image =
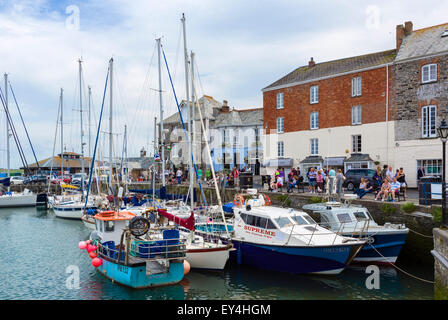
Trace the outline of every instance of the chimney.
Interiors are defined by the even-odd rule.
[[[221,108],[221,113],[229,113],[230,111],[230,107],[228,106],[228,102],[227,100],[223,100],[223,104]]]
[[[396,28],[396,47],[397,53],[400,48],[405,35],[405,29],[403,25],[397,25]]]
[[[404,30],[405,34],[405,36],[407,36],[411,34],[413,30],[413,23],[410,21],[406,21],[408,22],[405,22]]]
[[[309,62],[309,67],[314,67],[315,65],[315,63],[312,56],[311,59]]]

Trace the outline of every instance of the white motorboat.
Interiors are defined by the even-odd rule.
[[[39,205],[46,205],[46,194],[36,194],[27,189],[22,192],[0,192],[0,208],[21,207],[33,207]]]

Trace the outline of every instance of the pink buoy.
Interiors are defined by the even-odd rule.
[[[92,242],[92,240],[87,240],[86,242],[87,244],[91,244]]]
[[[97,258],[93,258],[92,261],[92,265],[96,268],[102,265],[103,262],[102,261],[100,258],[96,257]]]
[[[93,251],[97,250],[97,246],[93,245],[92,244],[92,249]]]
[[[88,244],[84,241],[80,241],[78,245],[78,246],[81,250],[86,249],[87,245]]]
[[[87,248],[87,252],[89,252],[89,253],[95,250],[93,245],[88,244],[86,250]]]
[[[98,256],[96,252],[93,251],[89,253],[90,258],[93,259],[97,257]]]
[[[191,269],[189,262],[186,260],[184,260],[184,275],[187,275],[190,271],[190,267]]]

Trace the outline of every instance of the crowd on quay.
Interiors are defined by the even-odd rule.
[[[267,181],[269,191],[276,192],[281,191],[285,188],[288,193],[292,192],[296,188],[305,188],[304,181],[306,176],[308,183],[306,187],[309,193],[315,194],[328,192],[331,194],[335,193],[340,200],[344,192],[343,184],[346,179],[342,169],[310,167],[304,175],[298,167],[291,169],[289,173],[285,175],[285,170],[281,168],[276,169],[273,175],[267,177]],[[367,177],[362,177],[360,183],[355,188],[354,192],[361,200],[366,194],[373,193],[375,200],[387,201],[396,201],[400,191],[406,196],[406,175],[403,168],[399,168],[394,171],[391,166],[385,165],[382,168],[378,167],[373,176]],[[235,167],[227,173],[221,171],[216,174],[218,185],[232,188],[239,187],[239,178],[242,173],[247,172],[252,172],[250,166],[244,166],[240,169]],[[189,172],[188,168],[174,168],[165,170],[166,183],[173,184],[189,183]],[[210,170],[206,170],[205,175],[201,168],[196,168],[200,180],[211,186],[213,183],[212,175]],[[424,168],[419,168],[418,177],[424,176]]]

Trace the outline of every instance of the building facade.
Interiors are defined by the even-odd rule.
[[[394,124],[391,120],[390,97],[389,87],[392,80],[391,67],[396,54],[396,49],[381,52],[321,63],[317,63],[311,58],[308,65],[299,68],[263,89],[264,125],[266,131],[265,142],[266,155],[265,164],[273,171],[277,165],[288,170],[287,165],[301,168],[301,172],[306,172],[309,167],[332,167],[347,170],[351,168],[373,168],[380,164],[394,161],[392,152]],[[349,161],[351,157],[359,161]]]
[[[406,180],[411,187],[417,187],[417,169],[424,166],[426,175],[442,175],[442,148],[440,139],[436,133],[442,119],[447,119],[448,113],[448,23],[418,30],[413,30],[412,22],[406,22],[405,25],[398,25],[396,29],[398,53],[392,68],[394,81],[393,92],[393,109],[395,124],[395,151],[396,167],[403,167],[406,173]]]

